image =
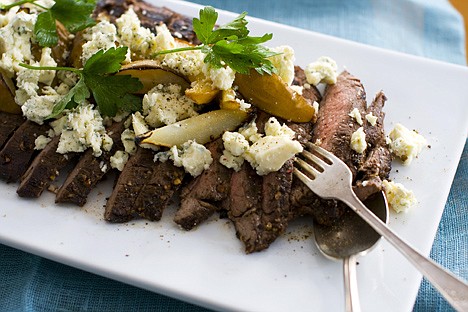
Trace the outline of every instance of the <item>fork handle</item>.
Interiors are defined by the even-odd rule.
[[[340,199],[348,205],[376,231],[388,241],[412,263],[424,276],[444,297],[457,311],[468,311],[468,284],[451,273],[432,260],[422,255],[397,235],[383,222],[376,216],[357,198],[355,194],[351,193],[344,195]]]

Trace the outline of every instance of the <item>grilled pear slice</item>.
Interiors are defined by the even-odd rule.
[[[300,94],[296,92],[286,85],[280,77],[276,74],[268,75],[266,74],[262,75],[252,69],[248,75],[237,73],[235,78],[234,85],[238,86],[238,91],[248,102],[262,110],[283,119],[295,122],[308,122],[316,120],[316,112],[312,104]]]
[[[226,131],[233,131],[246,121],[249,115],[247,112],[239,110],[228,110],[220,109],[201,114],[151,131],[136,137],[136,141],[141,144],[150,144],[158,146],[172,147],[174,145],[179,147],[184,143],[190,140],[193,140],[200,144],[205,144],[221,136]]]

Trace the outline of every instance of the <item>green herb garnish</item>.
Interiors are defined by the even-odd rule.
[[[24,64],[19,64],[23,67],[34,70],[64,70],[73,72],[80,76],[78,83],[60,101],[56,103],[51,114],[48,118],[53,118],[61,114],[64,109],[69,109],[75,107],[86,99],[93,95],[95,101],[101,114],[105,116],[113,117],[120,109],[128,111],[138,111],[142,106],[141,98],[133,94],[142,88],[143,86],[139,79],[128,75],[114,75],[121,67],[121,63],[125,60],[128,48],[126,47],[120,47],[118,48],[111,48],[105,52],[101,50],[94,54],[85,64],[83,69],[78,69],[70,67],[41,67]]]
[[[251,37],[247,28],[246,12],[244,12],[232,21],[215,29],[215,25],[218,18],[218,13],[211,7],[206,7],[200,10],[198,18],[193,18],[193,29],[202,44],[198,46],[185,47],[162,51],[155,54],[155,56],[178,52],[194,50],[200,50],[206,54],[204,62],[211,65],[216,68],[220,68],[227,65],[236,71],[243,74],[248,74],[250,69],[254,69],[261,74],[265,73],[270,74],[276,72],[276,69],[268,58],[278,53],[271,51],[267,48],[261,45],[272,38],[272,34],[266,34],[261,37]]]
[[[50,8],[43,7],[42,5],[36,3],[36,0],[21,0],[8,5],[0,5],[1,9],[7,10],[13,7],[22,5],[28,3],[35,5],[43,9],[45,11],[38,15],[34,30],[37,42],[43,47],[51,47],[57,45],[59,39],[57,31],[56,22],[60,22],[69,32],[74,33],[94,25],[96,22],[90,17],[96,5],[96,0],[56,0],[54,5]]]

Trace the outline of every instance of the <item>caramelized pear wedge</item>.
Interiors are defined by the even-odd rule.
[[[234,84],[238,86],[238,92],[242,94],[246,101],[254,105],[260,109],[273,115],[294,122],[315,122],[316,118],[316,113],[314,108],[310,102],[301,95],[294,91],[284,83],[282,79],[277,74],[267,75],[268,74],[261,75],[254,70],[250,70],[250,74],[246,75],[237,73]]]
[[[0,71],[0,111],[15,114],[21,114],[22,112],[20,107],[15,101],[15,90],[14,85],[12,80],[2,73]]]
[[[238,110],[225,110],[221,109],[212,111],[193,117],[159,128],[136,137],[137,144],[150,144],[160,146],[171,147],[175,145],[180,147],[184,143],[190,140],[194,140],[200,144],[205,144],[221,136],[226,131],[233,131],[248,119],[248,113]]]
[[[213,88],[212,83],[208,80],[195,80],[191,85],[191,87],[185,90],[185,95],[197,104],[201,105],[202,104],[206,104],[212,102],[217,96],[219,94],[220,90]]]
[[[162,67],[159,62],[150,60],[140,60],[142,61],[137,61],[124,65],[121,69],[116,75],[129,75],[138,78],[143,85],[143,88],[136,93],[140,94],[144,94],[148,93],[151,89],[160,84],[177,84],[182,86],[182,91],[190,87],[190,83],[183,77],[179,75],[173,71],[167,68]]]

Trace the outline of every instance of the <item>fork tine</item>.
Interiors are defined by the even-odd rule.
[[[311,179],[306,175],[302,172],[296,168],[294,166],[293,171],[293,172],[305,185],[309,186],[309,182],[310,184],[313,180]]]
[[[312,162],[319,168],[323,170],[322,171],[324,170],[326,166],[330,166],[326,162],[317,156],[310,152],[306,150],[305,150],[300,154]]]
[[[299,158],[296,158],[295,161],[300,167],[315,178],[316,176],[320,174],[320,171],[319,171],[303,160]]]
[[[309,149],[317,153],[324,158],[324,159],[329,161],[332,162],[340,161],[341,160],[330,152],[315,144],[308,142],[307,141],[306,145]]]

